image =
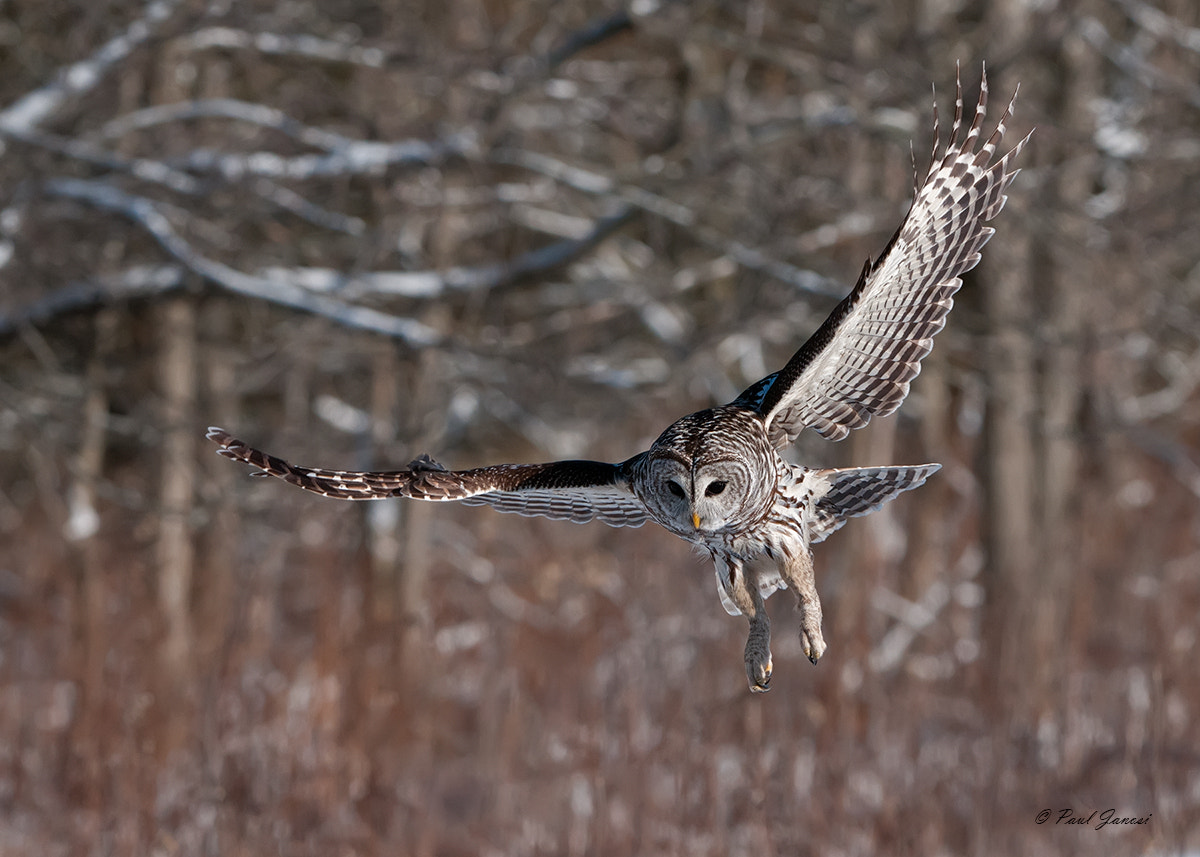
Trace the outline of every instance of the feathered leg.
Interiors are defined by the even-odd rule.
[[[814,475],[820,480],[827,480],[829,488],[819,496],[812,510],[813,524],[809,534],[810,546],[787,556],[779,563],[779,573],[796,596],[801,616],[801,639],[805,655],[815,664],[827,649],[821,632],[822,610],[815,584],[811,545],[821,541],[844,524],[848,518],[864,515],[876,510],[901,493],[917,487],[940,468],[938,464],[925,465],[855,468],[806,472],[805,476]]]
[[[749,632],[744,654],[745,667],[750,689],[754,692],[768,692],[773,665],[770,649],[770,626],[764,600],[760,592],[756,574],[737,558],[720,557],[716,559],[719,573],[723,576],[726,592],[733,603],[749,621]]]
[[[779,565],[780,574],[796,597],[801,617],[801,640],[804,652],[811,662],[815,665],[827,648],[822,633],[822,609],[815,583],[814,569],[811,550],[805,549],[795,555],[786,557]]]

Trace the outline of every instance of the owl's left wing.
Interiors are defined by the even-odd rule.
[[[258,468],[258,475],[273,476],[308,491],[339,499],[364,500],[401,497],[431,501],[460,501],[467,505],[487,505],[499,511],[585,523],[595,519],[612,526],[640,527],[647,519],[646,508],[630,488],[630,472],[636,457],[620,464],[591,461],[562,461],[539,464],[505,464],[461,471],[450,471],[426,455],[414,460],[405,471],[341,471],[297,466],[251,447],[218,427],[209,427],[207,437],[218,445],[218,454]]]
[[[958,83],[954,124],[945,150],[939,157],[936,106],[934,117],[934,158],[904,221],[878,260],[868,261],[855,287],[782,370],[755,383],[734,401],[763,415],[772,442],[779,447],[791,442],[807,426],[829,439],[841,440],[853,429],[865,426],[873,415],[889,415],[900,405],[953,304],[953,295],[961,286],[960,276],[978,263],[981,249],[995,231],[984,224],[998,214],[1006,201],[1005,191],[1018,172],[1012,165],[1029,138],[1022,139],[1007,155],[992,161],[1012,113],[1015,94],[992,135],[979,147],[988,91],[985,75],[973,121],[960,143],[958,137],[963,125],[962,88]]]

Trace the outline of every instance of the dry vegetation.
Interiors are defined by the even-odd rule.
[[[0,821],[4,855],[105,854],[706,855],[1173,854],[1200,847],[1200,502],[1200,13],[1190,0],[877,4],[482,1],[292,2],[10,0],[0,6]],[[922,164],[930,143],[931,81],[946,116],[957,58],[971,100],[986,59],[995,108],[1021,82],[1014,137],[1039,127],[997,231],[904,409],[837,446],[805,439],[796,454],[817,465],[943,461],[931,484],[837,534],[816,555],[830,651],[815,669],[802,658],[786,599],[776,597],[776,676],[768,696],[747,693],[740,661],[744,627],[719,610],[710,569],[667,533],[527,520],[480,509],[330,502],[247,476],[202,440],[211,422],[294,461],[329,466],[397,466],[425,449],[452,465],[574,456],[620,459],[644,447],[671,417],[727,398],[790,355],[892,231],[911,192],[910,139]],[[1152,818],[1132,830],[1034,823],[1040,809],[1106,810]]]

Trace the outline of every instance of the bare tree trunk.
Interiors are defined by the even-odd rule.
[[[233,572],[236,556],[231,547],[239,542],[238,513],[232,499],[235,495],[236,476],[214,455],[203,456],[202,478],[204,486],[211,486],[222,501],[208,506],[213,509],[212,537],[206,551],[201,586],[197,587],[196,615],[200,626],[196,650],[207,666],[205,680],[215,686],[225,665],[220,655],[229,642],[235,599],[235,582]],[[234,362],[226,348],[206,348],[201,357],[208,394],[206,409],[211,407],[209,419],[217,425],[235,426],[240,424]],[[214,54],[205,60],[195,88],[197,97],[207,99],[229,98],[233,90],[229,58],[223,54]],[[234,323],[233,308],[228,302],[201,305],[200,325],[206,336],[221,342],[233,335]],[[171,96],[184,99],[187,94],[179,91]],[[199,431],[204,425],[197,423],[192,430]],[[183,84],[174,84],[182,90]]]
[[[1033,699],[1041,735],[1047,740],[1056,739],[1048,760],[1056,767],[1060,765],[1069,667],[1074,653],[1064,631],[1071,625],[1071,580],[1078,563],[1079,539],[1077,497],[1081,454],[1076,435],[1084,398],[1083,348],[1089,325],[1089,287],[1094,282],[1088,259],[1068,250],[1069,257],[1049,258],[1045,278],[1038,278],[1051,286],[1046,317],[1046,357],[1043,391],[1043,457],[1039,475],[1042,498],[1041,531],[1042,562],[1037,578],[1030,644]],[[1077,248],[1087,246],[1087,225],[1082,213],[1099,167],[1094,149],[1081,154],[1072,147],[1059,153],[1057,197],[1077,214],[1056,218],[1057,248]],[[1062,43],[1062,115],[1067,127],[1087,127],[1101,76],[1101,57],[1077,36],[1070,36]]]
[[[235,546],[241,542],[240,514],[236,501],[239,474],[217,455],[201,455],[200,477],[202,481],[201,500],[212,517],[198,565],[202,583],[197,589],[196,617],[199,631],[195,647],[202,664],[202,699],[208,701],[197,708],[197,727],[201,757],[200,766],[206,789],[215,794],[222,786],[221,708],[214,702],[219,699],[233,660],[237,658],[237,645],[246,639],[239,635],[237,585],[234,572],[237,556]],[[218,346],[205,349],[201,360],[207,375],[206,413],[216,425],[235,426],[241,423],[235,386],[235,367],[227,349]],[[232,335],[232,307],[226,302],[213,302],[200,314],[201,328],[218,342],[226,342]],[[215,851],[216,832],[210,831],[204,845],[208,850]]]
[[[827,639],[841,641],[835,644],[840,650],[836,662],[845,666],[837,684],[831,726],[844,741],[855,742],[862,739],[867,714],[874,702],[870,685],[861,684],[871,650],[869,606],[871,592],[878,583],[882,559],[878,528],[884,523],[880,516],[888,514],[887,508],[850,525],[858,529],[858,537],[847,541],[839,551],[841,577],[825,631]],[[847,142],[847,171],[844,183],[855,197],[870,197],[885,182],[879,168],[879,142],[860,134],[852,134]],[[895,420],[877,420],[865,429],[853,433],[849,439],[849,460],[856,463],[883,463],[890,461],[895,439]],[[873,34],[865,28],[854,39],[854,54],[857,62],[869,64],[879,48]],[[851,95],[854,112],[863,115],[868,109],[865,96]]]
[[[1031,321],[1028,298],[1030,239],[1016,234],[992,251],[1005,257],[1006,262],[980,274],[985,283],[985,303],[991,328],[991,345],[987,352],[989,397],[986,414],[985,524],[988,558],[985,577],[987,596],[984,636],[985,657],[993,666],[984,694],[992,705],[989,715],[998,718],[996,763],[1003,768],[1009,751],[1010,729],[1025,721],[1024,688],[1030,653],[1026,636],[1030,621],[1030,600],[1037,588],[1033,579],[1035,570],[1036,460],[1033,425],[1036,384],[1036,368],[1028,331]]]
[[[160,521],[156,553],[159,584],[159,599],[166,627],[166,639],[161,655],[165,672],[170,679],[177,704],[181,702],[192,673],[193,635],[190,613],[190,598],[194,561],[190,522],[193,494],[196,482],[196,438],[194,411],[197,374],[196,363],[195,309],[191,298],[181,297],[170,301],[162,311],[162,349],[160,381],[164,399]]]
[[[992,653],[999,665],[997,689],[1011,699],[1013,694],[1021,695],[1027,668],[1030,597],[1036,586],[1034,580],[1037,498],[1035,494],[1037,458],[1034,440],[1037,373],[1032,341],[1028,334],[1032,321],[1029,283],[1031,240],[1013,236],[1002,252],[1007,262],[987,278],[986,303],[992,327],[992,346],[988,354],[990,393],[987,416],[987,514],[990,579],[997,597],[991,602],[997,613]]]
[[[78,546],[80,569],[78,605],[79,647],[82,654],[79,712],[73,743],[77,756],[75,763],[84,768],[77,775],[85,790],[84,803],[93,808],[102,805],[106,776],[103,765],[107,719],[104,715],[107,700],[104,666],[109,648],[109,638],[106,603],[108,599],[100,540],[96,537],[101,523],[97,506],[97,486],[102,477],[106,446],[108,403],[106,369],[116,334],[118,316],[114,310],[102,310],[95,318],[95,343],[87,371],[88,389],[84,404],[83,431],[80,447],[75,463],[75,479],[68,489],[68,518],[64,526],[66,539]]]
[[[202,586],[197,592],[201,634],[197,648],[213,670],[219,670],[218,655],[227,642],[234,599],[235,584],[233,574],[236,558],[233,548],[239,541],[238,512],[233,498],[237,496],[237,472],[221,464],[223,459],[210,455],[201,457],[204,494],[217,500],[207,504],[213,516],[205,557]],[[206,372],[207,400],[206,414],[215,425],[240,425],[238,402],[235,390],[235,367],[224,349],[206,349],[203,361]],[[214,304],[203,313],[202,322],[206,331],[220,337],[229,334],[231,317],[229,304]]]
[[[1008,782],[1004,774],[1021,761],[1012,749],[1028,736],[1030,702],[1026,682],[1030,656],[1031,599],[1037,590],[1037,472],[1036,419],[1038,372],[1033,338],[1032,261],[1034,250],[1032,232],[1004,232],[987,248],[992,262],[979,269],[989,327],[985,362],[989,392],[985,415],[984,524],[988,560],[983,581],[987,594],[983,626],[984,658],[993,666],[982,687],[987,705],[985,716],[993,725],[991,781]],[[981,854],[996,850],[997,844],[1010,841],[999,822],[1012,793],[998,788],[980,801],[973,851]],[[1027,7],[1018,2],[1003,2],[990,8],[991,28],[1005,36],[997,41],[996,50],[1001,53],[1023,40],[1031,22]],[[1011,198],[1005,217],[1019,221],[1024,206]]]
[[[368,607],[374,621],[386,623],[396,620],[399,592],[396,581],[402,544],[400,523],[401,509],[399,500],[371,504],[366,514],[371,570],[371,590]],[[397,414],[399,368],[394,344],[381,338],[376,344],[371,393],[371,423],[372,445],[376,451],[384,450],[395,444],[397,437]]]
[[[949,467],[922,487],[920,500],[914,503],[908,537],[908,548],[905,566],[906,574],[900,583],[900,595],[917,601],[936,580],[946,580],[950,564],[950,544],[955,535],[947,528],[947,511],[955,502],[950,469],[958,464],[944,460],[951,449],[945,426],[950,405],[946,377],[946,350],[937,348],[925,359],[919,382],[923,408],[920,430],[922,445],[926,448],[913,460],[936,461]]]
[[[1032,240],[1015,230],[1001,233],[988,247],[989,262],[979,269],[988,319],[990,343],[986,356],[990,395],[986,412],[987,450],[986,518],[992,610],[991,656],[999,659],[998,690],[1010,691],[1018,682],[1025,665],[1012,660],[1025,652],[1016,651],[1028,622],[1020,608],[1034,564],[1036,458],[1034,440],[1034,412],[1036,401],[1037,375],[1033,343],[1029,334],[1033,324],[1031,279]],[[1010,44],[1020,39],[1029,28],[1028,11],[1020,2],[1003,2],[991,7],[992,28]],[[1011,221],[1021,218],[1021,203],[1011,199],[1004,215]]]

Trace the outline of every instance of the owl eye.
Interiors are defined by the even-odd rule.
[[[705,491],[706,496],[715,496],[721,494],[727,486],[727,482],[718,480],[716,481],[710,482]]]
[[[683,487],[677,482],[673,480],[667,482],[667,489],[678,498],[683,498],[685,494]]]

